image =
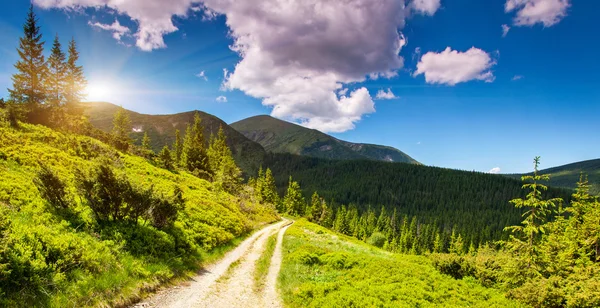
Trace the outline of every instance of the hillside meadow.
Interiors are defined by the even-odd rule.
[[[213,188],[211,183],[182,171],[171,171],[157,167],[144,158],[123,153],[93,138],[63,133],[41,126],[22,123],[18,129],[9,128],[6,124],[0,126],[0,306],[43,306],[56,307],[115,306],[130,303],[159,285],[177,278],[184,278],[200,268],[202,264],[218,257],[241,238],[260,226],[278,219],[276,212],[270,207],[255,202],[250,195],[246,196],[243,187],[237,197]],[[128,220],[98,220],[79,189],[77,181],[81,176],[99,170],[100,166],[109,167],[117,178],[126,180],[131,187],[167,199],[179,189],[184,201],[172,223],[158,226],[147,218]],[[44,200],[34,182],[41,165],[49,169],[65,184],[68,208],[55,208]]]
[[[285,304],[290,307],[525,307],[523,304],[506,299],[501,291],[484,287],[473,278],[457,280],[436,270],[431,260],[424,256],[396,254],[379,249],[357,240],[331,231],[300,218],[286,232],[283,244],[283,263],[279,278],[280,289]]]

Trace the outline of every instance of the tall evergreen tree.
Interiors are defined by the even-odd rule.
[[[17,72],[12,76],[13,88],[9,89],[10,99],[17,104],[24,107],[30,121],[39,122],[45,122],[41,110],[46,98],[47,93],[44,80],[47,74],[47,67],[43,53],[44,49],[43,45],[42,36],[36,15],[33,10],[33,5],[31,5],[28,14],[27,19],[23,27],[24,35],[20,39],[19,47],[17,50],[20,59],[15,65]]]
[[[231,151],[226,142],[226,136],[222,127],[221,126],[216,137],[211,136],[211,141],[207,152],[207,156],[213,177],[213,181],[229,192],[232,193],[236,191],[241,181],[241,171],[235,163]]]
[[[505,228],[518,236],[511,235],[510,239],[507,243],[510,250],[522,259],[518,260],[523,262],[524,274],[529,275],[537,275],[540,269],[539,258],[540,257],[537,242],[539,239],[539,234],[545,231],[544,226],[547,216],[557,204],[563,201],[559,198],[554,198],[547,200],[543,199],[542,192],[547,190],[547,186],[538,183],[541,181],[549,181],[549,175],[540,175],[538,170],[540,162],[540,156],[534,158],[534,171],[533,175],[523,176],[523,189],[530,190],[525,199],[520,198],[511,200],[516,208],[526,208],[527,210],[523,215],[525,218],[520,226],[512,226]]]
[[[148,136],[147,132],[144,132],[144,135],[142,139],[142,143],[141,145],[143,149],[150,151],[151,149],[151,144],[150,146],[151,141],[149,136]]]
[[[112,135],[115,146],[119,149],[123,151],[127,151],[129,147],[131,141],[129,136],[132,129],[131,122],[128,115],[126,110],[121,106],[115,114],[113,121],[113,128]]]
[[[78,65],[79,54],[75,40],[71,39],[68,49],[68,58],[65,66],[65,80],[66,84],[65,89],[65,94],[66,112],[74,118],[79,117],[83,114],[83,110],[80,106],[81,101],[85,98],[85,90],[87,86],[87,81],[84,75],[83,67]]]
[[[294,216],[298,216],[303,215],[303,211],[305,207],[305,202],[301,190],[299,183],[293,180],[290,175],[288,188],[286,194],[284,198],[283,205],[287,214]]]
[[[56,34],[51,51],[51,55],[48,57],[47,66],[47,76],[45,79],[45,87],[47,91],[47,102],[52,118],[52,123],[62,125],[64,121],[64,116],[63,108],[65,100],[66,74],[66,56],[62,50],[58,35]]]
[[[261,190],[261,196],[262,201],[275,206],[276,207],[281,203],[279,194],[278,194],[274,176],[268,167],[264,173],[264,177],[262,181]]]
[[[310,210],[307,214],[309,220],[314,222],[319,220],[321,213],[322,210],[321,199],[316,191],[312,194],[311,201]]]
[[[165,145],[159,154],[158,157],[160,164],[162,167],[169,170],[173,168],[173,162],[171,152],[169,149],[169,147]]]
[[[195,112],[194,124],[186,129],[186,134],[183,147],[182,159],[184,167],[195,175],[202,178],[209,179],[211,176],[210,167],[207,154],[206,152],[204,136],[204,131],[199,113]]]

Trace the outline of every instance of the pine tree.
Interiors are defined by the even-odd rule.
[[[127,151],[129,147],[131,141],[129,135],[132,130],[131,122],[128,115],[126,110],[121,106],[116,113],[113,120],[113,140],[117,148],[122,151]]]
[[[211,175],[209,162],[205,147],[204,131],[199,113],[197,111],[195,114],[193,126],[186,128],[186,134],[184,143],[182,157],[183,155],[183,164],[186,169],[201,178],[210,179]]]
[[[87,81],[84,75],[83,67],[78,65],[77,63],[79,59],[79,54],[75,40],[71,39],[68,49],[68,58],[65,67],[65,80],[66,84],[64,93],[67,113],[72,117],[71,122],[82,116],[84,110],[80,106],[81,101],[85,98],[85,90],[87,86]]]
[[[147,133],[148,132],[144,132],[144,135],[142,139],[142,143],[141,145],[144,150],[151,151],[151,144],[150,146],[151,141]]]
[[[36,15],[33,10],[33,5],[31,5],[28,14],[26,22],[23,27],[24,35],[20,39],[19,49],[17,49],[20,59],[15,65],[17,72],[12,76],[13,88],[9,89],[10,99],[15,103],[23,106],[29,120],[35,122],[44,122],[43,116],[40,112],[46,98],[45,80],[47,73],[47,67],[43,53],[44,49],[43,45],[42,36]]]
[[[461,234],[457,234],[455,230],[453,229],[450,243],[449,252],[461,255],[464,253],[464,243]]]
[[[51,122],[55,125],[63,125],[65,120],[63,107],[64,107],[65,98],[66,76],[66,62],[65,64],[66,56],[62,50],[58,35],[56,35],[51,52],[51,54],[47,62],[47,76],[45,79],[45,87],[47,91],[47,104],[49,108],[52,119]]]
[[[182,156],[183,148],[183,142],[181,136],[180,130],[178,128],[175,132],[175,140],[173,145],[174,159],[174,164],[176,165],[180,165]]]
[[[207,155],[214,183],[215,183],[230,193],[236,191],[241,181],[241,171],[236,165],[229,147],[227,146],[225,133],[222,127],[220,127],[217,137],[211,136],[211,140]]]
[[[528,210],[522,215],[526,218],[522,221],[522,226],[512,226],[504,228],[520,237],[511,236],[509,242],[507,243],[510,250],[517,255],[523,256],[525,265],[525,270],[528,275],[536,275],[539,271],[538,256],[539,258],[539,248],[537,244],[538,234],[543,233],[545,229],[546,216],[551,213],[553,207],[562,202],[562,199],[556,198],[544,200],[542,196],[542,192],[547,190],[547,186],[537,183],[543,180],[547,181],[550,179],[549,175],[540,175],[538,170],[540,162],[540,156],[534,158],[534,175],[521,177],[523,182],[531,181],[531,183],[525,183],[522,187],[530,190],[525,199],[514,199],[510,201],[518,208],[525,208]]]
[[[311,199],[310,212],[309,210],[308,217],[309,221],[314,222],[318,220],[320,216],[322,208],[321,203],[321,199],[316,191],[312,195]]]
[[[265,170],[265,175],[262,182],[262,189],[261,193],[263,202],[271,204],[277,207],[281,201],[279,195],[277,192],[277,187],[275,184],[275,177],[273,177],[273,173],[271,171],[268,167],[266,172]]]
[[[292,177],[290,175],[288,188],[286,194],[284,198],[283,205],[287,214],[294,216],[299,216],[303,215],[303,210],[305,207],[305,203],[301,190],[300,186],[297,181],[293,181]]]
[[[321,204],[321,214],[318,220],[318,223],[323,226],[328,228],[332,227],[332,222],[333,214],[331,209],[324,200],[323,200]]]
[[[163,168],[170,170],[173,169],[173,163],[171,153],[168,146],[165,145],[159,154],[158,157],[160,164]]]

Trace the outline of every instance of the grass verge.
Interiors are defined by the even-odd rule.
[[[275,232],[268,238],[264,249],[260,257],[257,261],[255,265],[254,276],[254,290],[258,292],[258,291],[262,290],[265,284],[265,279],[269,269],[276,245],[278,232]]]
[[[423,256],[417,256],[393,254],[366,244],[355,239],[332,232],[319,226],[300,219],[286,231],[283,243],[283,262],[278,282],[284,304],[289,307],[523,307],[520,303],[506,299],[499,290],[484,287],[472,279],[456,280],[437,271],[429,259]]]

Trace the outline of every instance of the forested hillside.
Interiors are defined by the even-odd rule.
[[[545,174],[552,174],[548,184],[555,187],[576,188],[576,184],[579,179],[581,173],[585,174],[589,177],[590,185],[590,192],[595,195],[600,195],[600,159],[593,159],[595,160],[590,160],[578,162],[556,167],[544,169],[541,172]],[[517,174],[511,174],[507,176],[515,178],[519,178],[523,175]],[[532,175],[529,173],[525,175]]]
[[[216,135],[220,127],[222,127],[227,138],[227,144],[231,149],[236,162],[244,172],[251,173],[256,173],[261,163],[264,152],[263,148],[258,144],[248,139],[215,116],[199,111],[192,111],[183,113],[168,115],[150,115],[137,113],[133,111],[127,110],[128,117],[130,118],[132,126],[134,130],[131,134],[135,144],[141,145],[144,134],[147,134],[150,140],[150,148],[157,153],[166,145],[170,146],[175,143],[177,129],[183,137],[187,125],[193,123],[195,113],[199,113],[204,129],[204,135],[207,145],[211,135]],[[85,108],[85,113],[89,118],[90,123],[96,127],[106,132],[110,132],[113,127],[113,116],[120,107],[109,103],[96,102],[82,104]]]
[[[334,214],[344,204],[348,214],[353,207],[357,210],[359,215],[371,211],[375,220],[380,214],[383,207],[390,218],[395,211],[396,228],[400,228],[401,222],[407,219],[409,224],[414,216],[420,231],[426,224],[436,231],[429,236],[435,237],[435,232],[440,231],[446,236],[446,248],[453,230],[462,235],[467,245],[472,242],[476,247],[479,243],[506,238],[508,234],[502,231],[505,226],[519,223],[523,211],[515,208],[508,201],[523,194],[521,181],[502,176],[409,164],[377,162],[364,160],[350,161],[339,161],[281,154],[270,154],[266,156],[265,165],[269,167],[275,177],[275,182],[280,192],[284,193],[289,181],[289,175],[299,183],[306,201],[315,191],[333,207]],[[570,191],[551,188],[548,192],[548,196],[559,196],[569,200]],[[354,226],[346,232],[354,234]],[[432,237],[426,245],[433,245]],[[348,225],[353,226],[349,220]]]
[[[265,115],[248,118],[231,124],[232,127],[240,132],[250,139],[260,143],[267,151],[275,153],[285,153],[340,160],[363,159],[394,162],[417,163],[414,159],[397,149],[386,146],[367,144],[353,143],[340,140],[316,130],[304,127],[268,116]]]

